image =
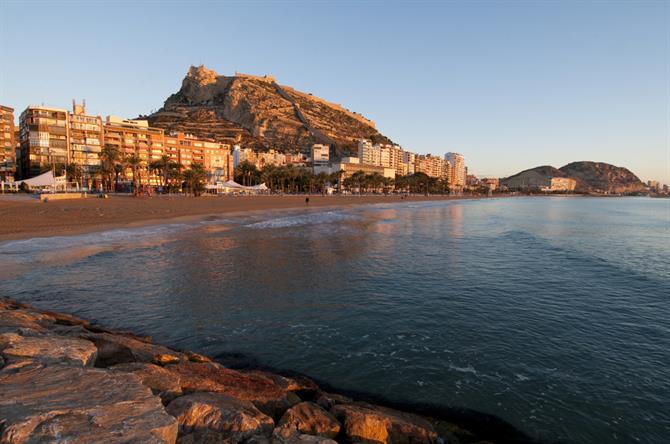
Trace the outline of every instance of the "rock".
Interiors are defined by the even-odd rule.
[[[373,122],[336,104],[328,102],[309,93],[305,93],[277,84],[271,76],[260,77],[241,74],[226,77],[202,66],[190,68],[178,92],[168,97],[161,109],[147,117],[151,126],[162,128],[168,131],[180,131],[210,138],[236,139],[245,146],[273,148],[283,151],[294,151],[298,148],[310,146],[315,142],[354,147],[358,139],[371,138],[376,142],[392,143],[377,130]]]
[[[200,363],[207,362],[213,362],[209,357],[193,352],[188,351],[184,353],[187,357],[189,361],[194,362],[202,362]]]
[[[177,435],[177,421],[165,412],[159,398],[151,394],[150,390],[141,384],[138,377],[131,374],[84,367],[56,365],[51,366],[33,365],[8,374],[4,368],[0,373],[0,416],[3,420],[0,442],[13,443],[41,442],[100,443],[174,443]]]
[[[5,333],[0,335],[0,348],[5,356],[9,361],[28,358],[37,361],[47,363],[61,363],[88,366],[92,365],[96,358],[97,350],[93,343],[85,340],[51,335],[29,336],[23,336],[13,333]]]
[[[316,399],[316,403],[324,409],[329,410],[334,406],[340,404],[351,404],[354,402],[352,399],[342,395],[329,393],[325,392],[320,392]]]
[[[39,316],[28,313],[24,310],[14,309],[16,310],[0,310],[0,333],[11,332],[17,332],[21,329],[26,329],[41,332],[46,330],[42,322],[46,320],[44,316]]]
[[[186,393],[198,391],[204,391],[224,393],[241,400],[251,401],[259,410],[275,419],[279,418],[288,408],[301,401],[296,395],[279,386],[269,378],[253,373],[244,373],[236,370],[228,369],[216,363],[199,363],[184,361],[176,365],[170,365],[165,368],[180,376],[182,389]]]
[[[176,418],[179,424],[180,432],[186,434],[194,432],[210,431],[210,438],[213,439],[211,432],[219,432],[221,440],[228,438],[234,443],[241,442],[254,435],[270,435],[273,429],[274,423],[272,419],[259,411],[253,404],[247,401],[242,401],[221,393],[201,392],[182,396],[171,402],[166,411]]]
[[[285,429],[276,428],[271,437],[261,435],[254,436],[248,440],[247,440],[245,444],[337,444],[337,442],[333,440],[320,436],[308,435],[302,434],[295,431],[291,432]]]
[[[310,402],[302,402],[287,410],[278,423],[278,427],[290,430],[296,430],[303,434],[320,436],[330,438],[335,438],[340,430],[340,423],[329,413],[317,404]]]
[[[153,393],[160,396],[164,404],[166,404],[182,394],[179,376],[157,365],[149,363],[125,363],[112,366],[110,369],[118,371],[133,373],[139,377],[143,385],[151,389]]]
[[[348,440],[353,443],[382,443],[405,444],[430,444],[436,441],[437,435],[432,424],[420,416],[381,407],[361,403],[359,404],[342,404],[334,406],[330,412],[343,424],[344,432]]]
[[[94,333],[91,332],[80,335],[80,337],[91,341],[95,344],[98,349],[98,356],[95,365],[99,367],[105,367],[121,363],[138,362],[153,362],[161,365],[178,362],[183,358],[181,354],[162,346],[143,341],[138,338],[126,335],[106,333]]]

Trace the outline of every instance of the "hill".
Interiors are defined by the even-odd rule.
[[[580,161],[570,163],[558,169],[551,166],[542,166],[526,170],[509,177],[501,179],[501,186],[505,186],[510,189],[532,189],[550,186],[552,177],[568,177],[576,180],[576,187],[575,191],[591,193],[627,194],[640,192],[644,190],[644,185],[637,176],[628,169],[601,162]]]
[[[272,76],[261,77],[237,73],[233,76],[224,76],[202,66],[191,67],[182,82],[180,90],[168,98],[161,109],[146,117],[152,126],[237,143],[259,149],[273,148],[288,152],[305,150],[315,143],[330,144],[341,153],[356,152],[357,141],[362,138],[369,138],[376,142],[391,142],[378,132],[373,122],[336,104],[286,86],[279,85]]]

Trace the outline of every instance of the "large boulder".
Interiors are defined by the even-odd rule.
[[[126,443],[131,442],[154,443],[174,443],[177,435],[177,422],[175,418],[167,414],[158,397],[154,396],[149,389],[141,384],[138,377],[131,374],[84,367],[56,365],[46,367],[42,365],[32,364],[14,372],[0,371],[0,417],[2,421],[0,443],[62,442],[75,443]]]
[[[316,397],[316,403],[324,409],[329,410],[334,406],[340,404],[352,404],[354,401],[350,398],[342,395],[320,391]]]
[[[44,323],[49,319],[47,316],[28,312],[24,310],[14,309],[0,309],[0,333],[12,332],[16,333],[24,329],[41,332],[46,330]]]
[[[220,439],[229,439],[234,443],[241,442],[255,435],[270,435],[275,424],[272,419],[258,410],[253,404],[247,401],[243,401],[221,393],[201,392],[182,396],[171,402],[167,407],[167,411],[178,420],[181,434],[209,435],[209,439],[214,439],[213,433],[218,434]]]
[[[88,332],[78,336],[94,343],[98,349],[98,356],[95,365],[99,367],[106,367],[117,364],[135,362],[152,362],[161,365],[178,362],[185,358],[182,354],[165,347],[151,343],[129,335],[117,334],[113,334],[105,332],[96,333],[92,332]]]
[[[0,334],[0,349],[9,362],[26,359],[47,363],[58,363],[88,366],[94,364],[97,354],[97,350],[93,343],[85,340],[52,335],[24,336],[14,333]]]
[[[432,424],[420,416],[372,405],[360,403],[361,404],[340,404],[333,407],[330,412],[343,424],[343,430],[348,440],[353,443],[382,443],[405,444],[431,444],[437,440],[437,434]]]
[[[278,423],[278,427],[287,429],[293,431],[297,431],[303,434],[320,436],[328,438],[335,438],[338,434],[340,430],[340,423],[329,413],[317,404],[310,402],[302,402],[287,410]]]
[[[113,370],[132,373],[139,377],[143,385],[150,388],[154,394],[159,395],[165,404],[182,394],[180,377],[174,373],[167,370],[157,365],[149,363],[138,362],[132,363],[117,364],[109,368]]]
[[[241,400],[251,401],[259,410],[275,419],[279,419],[285,411],[300,400],[295,394],[280,386],[270,378],[259,374],[242,372],[226,368],[216,363],[206,363],[182,361],[178,364],[166,366],[166,369],[180,376],[182,388],[185,393],[200,391],[223,393]]]
[[[302,434],[296,431],[291,431],[285,428],[278,427],[273,431],[272,436],[261,435],[257,435],[247,440],[245,444],[337,444],[337,441],[321,436]]]

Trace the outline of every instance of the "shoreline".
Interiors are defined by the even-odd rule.
[[[268,368],[243,355],[235,354],[210,357],[153,343],[150,338],[123,331],[115,331],[71,315],[42,310],[8,298],[0,298],[0,415],[4,419],[0,440],[16,443],[31,438],[84,439],[91,436],[111,442],[146,441],[171,443],[220,442],[265,444],[409,443],[424,444],[486,442],[534,443],[538,442],[496,416],[468,409],[389,400],[369,393],[342,391],[298,373]],[[83,425],[77,417],[83,414],[89,417]]]
[[[15,240],[86,234],[122,228],[135,228],[194,220],[215,216],[228,216],[235,217],[270,212],[294,210],[329,209],[374,204],[437,201],[488,199],[482,196],[411,196],[403,198],[398,195],[337,195],[331,196],[309,195],[309,204],[305,204],[306,195],[274,195],[233,197],[227,196],[205,196],[196,198],[184,196],[159,196],[150,198],[126,196],[112,196],[108,199],[92,198],[68,200],[60,200],[44,203],[38,200],[21,196],[0,197],[0,218],[4,221],[0,226],[0,242]]]

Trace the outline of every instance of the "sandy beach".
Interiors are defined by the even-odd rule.
[[[44,203],[32,197],[20,195],[0,196],[0,241],[85,233],[123,227],[158,224],[177,219],[226,214],[232,215],[256,212],[305,208],[325,208],[329,207],[414,201],[458,199],[450,196],[410,196],[402,200],[400,196],[310,196],[309,206],[305,202],[305,196],[249,196],[239,197],[205,196],[196,198],[183,196],[138,197],[124,196],[112,196],[107,199],[93,198],[53,201]]]

